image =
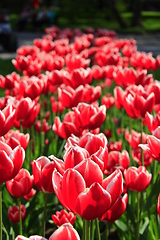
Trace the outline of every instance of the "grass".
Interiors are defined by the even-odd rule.
[[[15,69],[11,61],[11,59],[0,59],[0,75],[3,75],[4,76],[13,72],[14,70],[15,72]]]

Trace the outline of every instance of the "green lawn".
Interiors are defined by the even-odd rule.
[[[4,76],[13,72],[14,70],[15,72],[15,69],[11,61],[11,59],[0,59],[0,75],[3,75]]]

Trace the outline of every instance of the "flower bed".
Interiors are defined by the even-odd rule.
[[[111,230],[115,230],[119,239],[158,239],[160,226],[159,168],[160,155],[159,151],[160,137],[160,126],[159,122],[160,108],[160,85],[158,80],[154,79],[154,74],[160,67],[160,56],[153,57],[152,53],[138,52],[135,39],[118,39],[114,31],[88,28],[83,32],[79,29],[67,29],[61,30],[55,26],[46,29],[46,34],[40,39],[35,39],[32,46],[22,46],[18,49],[16,58],[12,60],[15,71],[5,76],[0,76],[0,85],[5,94],[0,100],[1,109],[0,114],[0,157],[0,239],[14,239],[19,240],[32,239],[82,239],[86,240],[95,239],[108,239],[111,235]]]

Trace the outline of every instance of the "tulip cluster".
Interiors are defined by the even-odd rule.
[[[160,86],[159,81],[154,79],[160,67],[160,56],[155,57],[150,53],[138,52],[135,39],[118,39],[115,32],[102,29],[87,28],[83,31],[79,29],[67,29],[61,30],[57,27],[46,28],[46,34],[40,39],[35,39],[32,46],[21,46],[17,51],[17,56],[12,61],[16,71],[4,76],[0,75],[0,86],[5,95],[0,100],[0,239],[10,239],[10,235],[17,240],[60,240],[64,239],[73,240],[108,239],[112,228],[118,234],[117,239],[139,239],[141,235],[143,239],[160,239],[160,220],[160,192],[159,188],[160,180],[159,174],[160,166]]]

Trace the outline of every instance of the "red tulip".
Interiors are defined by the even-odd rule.
[[[41,120],[37,120],[35,124],[35,130],[40,133],[42,131],[44,133],[46,133],[52,128],[51,125],[49,125],[47,121],[45,120],[47,119],[43,119],[42,123],[41,125]]]
[[[75,69],[84,68],[84,69],[88,67],[90,63],[90,59],[87,59],[83,58],[79,55],[67,54],[66,58],[65,59],[66,66],[70,71],[74,71]]]
[[[16,85],[19,85],[20,75],[15,72],[10,73],[12,74],[7,74],[5,77],[5,83],[4,81],[5,85],[4,88],[9,89],[9,90],[12,89],[13,90]]]
[[[67,138],[71,136],[71,134],[73,134],[77,136],[80,136],[82,132],[82,130],[79,125],[79,122],[78,122],[74,112],[70,111],[64,117],[63,122],[60,121],[59,117],[55,117],[54,123],[52,128],[54,132],[58,135],[63,138]]]
[[[15,177],[17,175],[23,164],[25,156],[25,154],[24,150],[20,145],[16,147],[12,150],[11,147],[1,141],[0,142],[0,184],[4,182],[8,181]]]
[[[65,150],[67,150],[70,146],[74,146],[77,145],[81,147],[81,148],[85,148],[88,152],[91,155],[99,151],[100,147],[105,148],[106,148],[108,143],[107,139],[103,133],[97,134],[93,134],[89,132],[83,135],[83,136],[79,138],[73,135],[73,136],[68,138],[65,146]]]
[[[15,222],[13,223],[19,222],[19,206],[13,206],[9,208],[8,211],[8,216],[11,222]],[[26,215],[26,209],[24,205],[22,203],[21,205],[21,217],[22,221],[25,219]]]
[[[148,129],[150,132],[151,133],[153,133],[155,129],[159,126],[160,126],[160,112],[159,110],[155,117],[153,117],[153,115],[147,112],[146,111],[145,118],[144,120],[147,125]]]
[[[36,193],[37,192],[33,187],[30,192],[26,195],[24,195],[24,197],[26,200],[30,200]]]
[[[160,218],[160,195],[159,193],[157,205],[157,211]]]
[[[108,148],[109,152],[113,151],[117,151],[121,152],[122,146],[122,141],[120,140],[116,142],[111,140],[108,145]]]
[[[78,163],[82,162],[82,160],[89,158],[93,161],[98,164],[102,172],[104,171],[107,165],[108,160],[108,156],[107,139],[103,133],[99,134],[85,133],[81,138],[77,138],[74,136],[68,138],[67,143],[65,146],[66,151],[63,158],[64,158],[65,169],[76,166]]]
[[[80,67],[80,68],[75,69],[71,72],[66,71],[64,72],[63,73],[63,82],[68,86],[70,86],[75,89],[76,88],[81,85],[85,86],[87,84],[91,84],[92,80],[92,76],[91,73],[90,68],[85,69],[85,68]]]
[[[110,175],[115,169],[120,168],[122,172],[129,167],[130,161],[129,155],[127,151],[125,150],[123,150],[122,153],[118,151],[113,151],[109,152],[108,157],[108,163],[106,168],[104,172],[106,175]]]
[[[53,220],[55,225],[60,226],[64,224],[65,223],[71,223],[69,224],[74,225],[75,219],[76,221],[76,216],[71,212],[67,212],[67,211],[63,209],[60,211],[56,211],[56,214],[52,214],[52,220]]]
[[[139,166],[140,166],[142,165],[141,160],[141,150],[139,146],[138,148],[132,149],[132,152],[131,150],[132,157],[134,161],[138,162]],[[153,159],[152,158],[148,153],[147,151],[143,150],[144,165],[146,167],[151,165]]]
[[[160,127],[157,127],[153,133],[153,135],[148,135],[147,140],[147,144],[139,144],[139,148],[140,147],[154,159],[158,161],[160,161],[160,150],[159,146],[160,142]]]
[[[123,196],[120,196],[109,210],[102,216],[100,220],[103,221],[111,222],[111,223],[117,220],[118,219],[119,219],[126,209],[127,205],[128,198],[128,194],[126,194],[122,197]]]
[[[5,133],[4,139],[5,137],[5,141],[13,150],[16,146],[21,145],[24,150],[26,150],[27,146],[28,146],[29,140],[30,137],[28,133],[26,134],[20,133],[17,129],[17,131],[10,130],[6,135]]]
[[[95,102],[96,100],[100,98],[101,94],[101,87],[99,86],[94,87],[87,84],[86,84],[84,88],[83,87],[83,91],[82,102],[91,103]]]
[[[76,230],[75,230],[71,224],[67,223],[65,224],[64,224],[57,229],[49,238],[49,240],[80,240],[80,238]]]
[[[63,84],[64,85],[61,85],[58,89],[58,98],[60,102],[61,102],[64,107],[70,108],[75,107],[77,106],[79,102],[81,102],[83,90],[83,86],[81,85],[74,90],[72,87],[68,86],[67,86]]]
[[[27,128],[31,127],[39,113],[40,109],[40,105],[36,102],[38,102],[38,98],[34,100],[31,100],[31,99],[27,97],[28,98],[21,98],[21,99],[17,106],[16,111],[16,120],[22,122],[22,126],[23,128]],[[17,125],[17,122],[16,123]]]
[[[23,196],[27,195],[31,190],[33,186],[33,176],[31,176],[29,172],[25,169],[21,169],[18,173],[13,179],[6,182],[7,189],[10,193],[13,196],[17,198],[21,198]]]
[[[83,129],[87,129],[87,128],[91,129],[95,129],[100,127],[104,121],[106,117],[106,107],[103,105],[99,107],[98,106],[97,104],[89,104],[91,105],[84,103],[79,103],[77,107],[75,108],[74,109],[75,116],[76,118],[79,122],[80,127]]]
[[[55,168],[57,168],[62,174],[63,172],[64,166],[62,161],[54,157],[52,162],[46,157],[42,156],[38,158],[38,159],[31,162],[33,174],[34,180],[34,182],[36,186],[40,191],[48,193],[52,193],[54,192],[52,184],[52,173]]]
[[[65,108],[62,104],[61,102],[57,101],[52,97],[51,100],[50,98],[51,104],[52,112],[57,113],[62,113],[63,112]]]
[[[125,92],[123,91],[121,87],[117,86],[114,88],[114,94],[115,102],[115,106],[119,109],[121,109],[124,105]]]
[[[125,138],[129,143],[131,147],[135,149],[136,148],[138,148],[138,145],[141,144],[141,133],[137,132],[136,131],[132,129],[131,132],[131,133],[130,135],[128,130],[125,131]],[[143,132],[142,134],[142,138],[143,144],[145,144],[147,139],[147,135]]]
[[[152,174],[149,173],[144,166],[140,166],[139,168],[133,167],[131,167],[126,170],[124,170],[124,176],[126,185],[129,189],[133,191],[140,192],[144,190],[148,187],[150,183],[152,178]]]
[[[155,80],[155,81],[151,83],[146,86],[146,90],[148,93],[149,94],[153,92],[155,96],[155,104],[159,104],[160,102],[160,85],[159,81]]]
[[[86,159],[90,156],[88,152],[85,148],[82,148],[78,146],[70,146],[70,148],[68,148],[63,157],[64,161],[65,169],[72,168],[78,164],[85,159]]]
[[[113,107],[115,102],[115,101],[114,97],[113,97],[109,95],[105,95],[107,96],[103,96],[101,102],[102,100],[102,104],[106,106],[107,109]]]
[[[99,178],[98,182],[92,182],[92,177],[93,175],[95,180],[98,176],[94,175],[94,167],[96,163],[95,162],[92,167],[91,165],[90,172],[84,172],[83,174],[87,181],[87,186],[85,180],[81,174],[76,170],[71,168],[65,171],[63,176],[55,169],[52,176],[52,180],[54,189],[57,196],[59,200],[63,206],[77,214],[83,218],[88,220],[92,220],[96,218],[100,218],[111,206],[121,194],[123,190],[123,181],[121,172],[117,170],[107,178],[102,181],[103,175],[102,173],[102,179],[99,174]],[[83,167],[79,169],[83,171]],[[72,191],[72,195],[69,193]],[[100,169],[98,170],[100,174]],[[102,184],[98,183],[102,182]],[[87,187],[88,184],[88,189]]]
[[[15,110],[12,105],[10,105],[6,106],[1,112],[0,110],[0,136],[2,136],[6,134],[10,129],[13,124],[13,123],[15,116],[15,112],[16,114]]]
[[[129,116],[133,118],[137,118],[141,117],[144,118],[147,111],[150,112],[152,111],[155,103],[155,97],[154,93],[148,94],[145,90],[141,85],[137,86],[136,85],[132,85],[128,87],[127,87],[125,91],[123,91],[120,87],[116,87],[114,91],[115,97],[115,105],[119,108],[124,107],[124,108]]]
[[[42,80],[39,78],[35,76],[31,76],[33,77],[28,78],[30,77],[25,77],[25,78],[21,80],[19,88],[20,94],[22,96],[31,98],[33,100],[38,97],[40,96],[43,91],[44,84]]]
[[[130,60],[130,64],[135,68],[137,67],[141,69],[154,70],[155,70],[157,66],[156,65],[156,59],[151,55],[154,55],[150,52],[148,53],[144,52],[140,52],[136,51],[131,57]]]

